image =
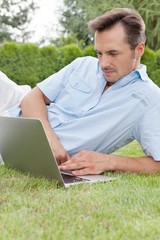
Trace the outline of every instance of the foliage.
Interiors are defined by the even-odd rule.
[[[127,7],[136,9],[142,16],[145,22],[147,27],[146,31],[148,42],[148,46],[152,49],[157,50],[160,42],[160,2],[156,0],[151,1],[147,0],[141,0],[143,1],[135,0],[117,0],[113,1],[99,0],[98,2],[95,0],[89,1],[91,0],[64,0],[65,7],[62,11],[62,15],[60,19],[61,24],[64,28],[64,32],[68,34],[75,34],[79,40],[83,39],[86,45],[90,44],[93,41],[91,33],[88,33],[87,22],[92,19],[93,19],[99,15],[103,14],[104,12],[116,7]]]
[[[64,36],[64,35],[63,33],[61,37],[54,40],[51,40],[51,44],[52,44],[57,47],[59,48],[60,47],[67,46],[65,45],[75,44],[79,46],[79,47],[83,47],[84,43],[84,41],[82,40],[78,40],[77,36],[75,35],[77,34],[75,34]]]
[[[86,56],[91,56],[96,57],[97,55],[95,51],[94,50],[94,45],[93,44],[86,46],[83,50],[83,55]]]
[[[90,43],[90,39],[88,37],[88,33],[87,29],[86,24],[85,24],[87,20],[85,15],[81,8],[79,8],[78,3],[80,1],[76,0],[68,0],[70,1],[64,0],[64,3],[65,7],[63,11],[62,9],[63,14],[61,19],[60,17],[60,21],[61,25],[64,27],[64,32],[68,34],[76,34],[76,35],[79,40],[83,39],[88,45]]]
[[[160,50],[156,51],[158,52],[155,52],[156,59],[155,64],[153,67],[152,71],[152,75],[155,83],[160,87]]]
[[[160,40],[160,27],[159,29],[160,23],[160,2],[156,0],[148,1],[150,0],[137,1],[139,0],[132,0],[132,4],[135,9],[140,13],[144,20],[146,25],[147,44],[151,49],[156,50],[159,48]]]
[[[40,47],[40,52],[41,58],[39,78],[40,81],[46,78],[50,75],[59,70],[60,68],[60,67],[57,60],[59,55],[59,49],[53,46],[46,46],[41,48]]]
[[[155,71],[153,71],[153,69],[155,70],[156,68],[156,53],[152,50],[147,47],[146,47],[145,51],[143,57],[142,55],[141,63],[146,65],[147,67],[147,71],[151,79],[153,79],[155,82]],[[159,86],[160,84],[160,78],[159,80]]]
[[[9,43],[5,43],[0,49],[0,69],[5,73],[12,79],[19,84],[28,84],[32,86],[36,84],[39,80],[40,62],[40,52],[38,46],[35,44],[18,44],[13,42]]]
[[[19,38],[23,41],[27,40],[30,34],[26,29],[27,26],[31,20],[31,17],[36,8],[37,8],[34,2],[34,0],[27,0],[29,1],[24,0],[18,1],[20,0],[0,0],[0,42],[15,40],[15,39]]]
[[[72,61],[76,58],[82,56],[82,50],[78,46],[74,44],[70,44],[70,45],[63,46],[61,49],[60,47],[59,60],[61,63],[61,67],[63,67],[70,63]]]

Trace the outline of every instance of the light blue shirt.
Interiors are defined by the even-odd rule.
[[[97,58],[89,57],[83,57],[75,60],[57,73],[52,75],[48,78],[37,85],[41,90],[52,102],[48,107],[48,117],[52,127],[62,144],[69,154],[72,155],[82,150],[92,150],[104,153],[111,153],[135,139],[140,143],[146,155],[151,156],[156,160],[160,160],[160,90],[149,78],[146,72],[146,68],[143,64],[136,70],[121,79],[111,86],[103,93],[106,82],[101,69]]]

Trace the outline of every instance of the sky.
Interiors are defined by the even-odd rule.
[[[47,43],[47,39],[50,38],[54,39],[60,35],[57,34],[60,34],[60,27],[58,24],[59,10],[60,6],[62,9],[63,5],[63,0],[38,0],[38,4],[40,7],[36,12],[30,25],[29,30],[30,28],[33,32],[32,36],[30,40],[32,42],[38,42],[38,44],[43,37],[46,41]]]

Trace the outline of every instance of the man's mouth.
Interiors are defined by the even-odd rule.
[[[102,69],[105,75],[109,75],[115,72],[113,69]]]

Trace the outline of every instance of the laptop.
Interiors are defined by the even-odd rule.
[[[61,172],[58,167],[57,162],[54,156],[49,144],[41,122],[39,119],[20,118],[4,117],[0,117],[0,153],[2,157],[3,161],[5,165],[21,171],[27,173],[29,173],[36,177],[43,177],[49,180],[55,180],[58,184],[62,186],[67,187],[71,185],[82,183],[93,183],[98,181],[103,182],[113,180],[114,178],[109,176],[99,175],[95,175],[73,176],[69,171]]]

